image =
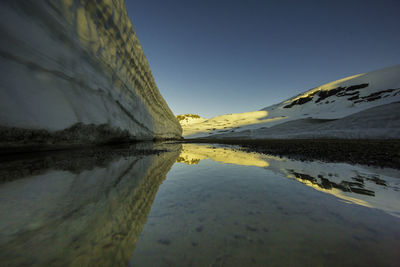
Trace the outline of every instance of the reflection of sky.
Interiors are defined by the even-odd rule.
[[[217,162],[245,166],[253,166],[266,168],[282,174],[288,178],[294,179],[318,191],[330,194],[348,203],[355,204],[367,207],[380,209],[400,218],[400,184],[399,177],[393,177],[386,175],[380,173],[379,169],[374,170],[377,172],[365,171],[362,167],[339,163],[303,162],[294,160],[256,153],[247,153],[231,146],[209,145],[183,144],[183,148],[177,162],[189,164],[197,164],[202,160],[207,159],[211,159]]]
[[[127,0],[126,5],[139,39],[161,92],[175,114],[194,113],[205,117],[256,110],[281,101],[313,87],[348,76],[398,64],[400,60],[398,25],[399,4],[397,0],[371,1],[249,1],[133,1]]]

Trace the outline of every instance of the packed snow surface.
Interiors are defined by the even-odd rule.
[[[400,65],[367,73],[355,75],[319,86],[280,103],[265,108],[259,111],[224,115],[200,121],[195,121],[182,124],[184,138],[250,138],[254,139],[267,138],[400,138],[400,104],[395,102],[400,102]]]

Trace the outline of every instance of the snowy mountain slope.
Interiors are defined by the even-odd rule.
[[[234,129],[238,129],[241,127],[249,127],[250,125],[259,124],[263,122],[271,122],[276,121],[282,119],[281,117],[275,118],[266,118],[268,113],[264,111],[256,111],[252,112],[231,114],[229,114],[220,116],[209,119],[205,119],[202,121],[195,121],[187,123],[181,123],[183,130],[183,136],[196,136],[207,133],[211,132],[220,133]]]
[[[399,106],[395,104],[384,107],[389,104],[400,101],[400,65],[371,72],[352,76],[319,86],[280,103],[265,108],[259,111],[236,114],[229,114],[216,117],[201,122],[183,126],[183,135],[187,138],[211,137],[222,138],[236,137],[245,138],[318,138],[322,137],[347,138],[400,138],[398,128],[400,118],[396,114],[400,113]],[[357,116],[359,124],[350,123],[356,117],[344,118],[356,113],[361,113]],[[361,112],[378,106],[382,107],[371,111],[376,113]],[[385,129],[385,121],[391,125],[391,132]],[[366,132],[370,127],[376,127],[376,131]],[[286,126],[277,128],[281,123]],[[334,123],[327,120],[339,120]],[[317,120],[321,123],[315,124]],[[350,125],[351,130],[347,130]],[[302,135],[299,130],[303,130]]]
[[[313,138],[328,138],[371,139],[375,138],[382,139],[395,139],[400,137],[400,108],[400,101],[394,103],[386,104],[361,111],[339,119],[317,119],[309,118],[293,120],[269,127],[263,127],[256,129],[251,129],[225,134],[219,134],[213,135],[209,138],[237,138],[241,139],[246,138],[259,139],[263,138],[280,139],[288,138],[290,139]]]
[[[123,0],[105,1],[48,1],[16,0],[0,2],[0,34],[2,38],[0,45],[0,126],[9,132],[16,129],[44,131],[48,133],[65,130],[75,125],[80,125],[79,129],[93,128],[95,133],[97,127],[107,128],[111,136],[123,132],[135,139],[172,138],[181,138],[181,127],[158,90],[147,61],[127,13]],[[92,134],[91,139],[96,140],[96,134]],[[16,131],[13,136],[18,136]]]

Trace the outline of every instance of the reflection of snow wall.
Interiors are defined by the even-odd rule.
[[[58,159],[50,160],[51,164],[38,175],[28,176],[3,184],[0,189],[0,222],[0,246],[4,249],[0,250],[0,266],[25,266],[34,264],[41,266],[125,266],[132,254],[158,189],[179,153],[179,146],[174,146],[171,151],[148,155],[128,156],[125,152],[106,162],[99,160],[94,166],[80,167],[93,159],[91,155],[76,158],[67,153],[62,154]],[[27,174],[33,166],[40,167],[46,166],[48,159],[39,159],[40,165],[24,165],[20,168]],[[115,151],[97,151],[106,158]],[[71,167],[69,171],[62,170],[67,166]]]
[[[0,32],[2,39],[0,46],[0,126],[34,129],[43,129],[51,132],[65,129],[77,123],[99,125],[104,124],[111,129],[127,130],[131,136],[137,139],[168,138],[181,137],[181,127],[158,90],[148,64],[128,16],[123,1],[49,1],[17,0],[15,1],[1,1],[0,6]]]

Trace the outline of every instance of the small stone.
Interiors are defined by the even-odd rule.
[[[167,239],[159,239],[158,242],[159,243],[163,245],[170,245],[171,241]]]
[[[257,228],[246,225],[246,230],[253,232],[255,232],[259,230]]]

